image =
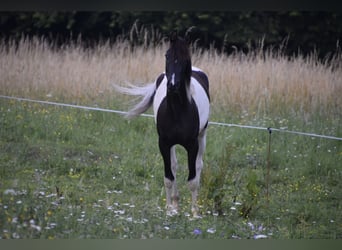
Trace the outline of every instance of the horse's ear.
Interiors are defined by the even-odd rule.
[[[197,30],[198,29],[194,26],[189,27],[186,31],[185,36],[185,38],[186,41],[189,45],[192,41],[192,36],[193,34],[191,33],[195,33],[193,32]]]
[[[170,34],[170,42],[173,43],[178,39],[178,34],[177,30],[173,30]]]

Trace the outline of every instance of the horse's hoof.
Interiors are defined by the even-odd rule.
[[[198,219],[203,218],[197,213],[193,213],[193,217],[194,219]]]
[[[176,207],[171,206],[167,207],[166,214],[166,215],[171,217],[177,215],[178,215],[178,211]]]
[[[175,209],[171,209],[173,210],[167,210],[166,215],[170,217],[177,215],[178,215],[178,211]]]

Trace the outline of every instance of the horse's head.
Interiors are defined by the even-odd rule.
[[[191,60],[188,42],[184,39],[179,37],[176,31],[173,31],[170,36],[170,46],[166,53],[166,60],[165,71],[167,79],[167,89],[168,93],[178,93],[181,91],[185,90],[186,85],[190,83],[191,73]]]

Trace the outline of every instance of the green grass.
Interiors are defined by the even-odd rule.
[[[322,238],[327,239],[342,238],[342,146],[340,141],[291,134],[274,131],[271,135],[271,151],[268,177],[268,147],[269,135],[267,131],[232,127],[209,126],[199,197],[201,218],[193,219],[190,215],[190,192],[187,186],[186,153],[181,147],[177,148],[180,166],[177,175],[181,207],[179,215],[168,218],[165,211],[165,191],[163,185],[163,166],[157,143],[158,139],[153,119],[142,117],[129,121],[116,114],[0,99],[0,238],[40,238],[47,239],[70,238],[206,238],[221,239],[266,237],[270,239]],[[237,52],[229,56],[210,50],[192,52],[193,64],[207,72],[210,80],[211,101],[211,121],[277,128],[342,137],[341,124],[341,53],[337,53],[330,61],[319,62],[314,54],[306,58],[300,55],[290,58],[283,55],[281,51],[265,51],[261,49],[247,55]],[[0,95],[6,95],[123,110],[127,110],[132,101],[113,92],[112,82],[123,85],[127,82],[136,84],[152,82],[163,69],[166,44],[146,48],[138,47],[131,50],[127,41],[100,44],[91,49],[84,48],[78,43],[55,49],[43,38],[23,38],[17,43],[0,40]]]
[[[190,193],[186,184],[187,171],[185,154],[183,148],[178,148],[180,167],[178,178],[181,197],[181,210],[178,216],[167,217],[165,211],[165,194],[163,186],[163,167],[157,144],[157,136],[153,119],[144,117],[129,121],[115,114],[58,107],[2,99],[0,109],[0,238],[42,238],[46,239],[67,238],[212,238],[251,238],[262,235],[276,239],[301,238],[342,238],[342,165],[342,147],[339,141],[307,137],[276,132],[272,133],[269,191],[269,200],[266,195],[267,149],[269,135],[266,131],[210,126],[208,130],[206,155],[199,198],[202,219],[193,219],[190,215]],[[245,113],[244,117],[234,116],[231,120],[270,126],[284,125],[302,130],[301,122],[295,119],[284,120],[265,117],[249,117]],[[318,120],[310,128],[333,134],[339,134],[339,126],[325,128]],[[224,119],[214,108],[212,120]],[[115,101],[108,101],[112,108],[119,104]]]

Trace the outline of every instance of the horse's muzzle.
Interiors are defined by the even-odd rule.
[[[181,84],[174,83],[176,84],[172,84],[171,82],[168,82],[167,85],[167,89],[168,93],[179,93],[180,85]]]

